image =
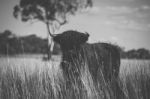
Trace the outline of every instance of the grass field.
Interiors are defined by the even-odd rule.
[[[54,57],[53,61],[43,61],[39,58],[12,58],[14,57],[9,58],[5,57],[6,58],[0,58],[0,99],[150,99],[150,61],[148,60],[122,60],[121,62],[120,75],[120,79],[117,81],[118,87],[113,87],[115,86],[110,87],[108,83],[107,85],[104,83],[99,83],[99,86],[95,87],[90,75],[87,69],[85,67],[82,73],[81,80],[81,84],[75,83],[71,86],[69,85],[71,84],[66,84],[63,78],[61,68],[60,70],[59,64],[60,58],[56,57]],[[115,95],[117,96],[112,96],[112,92],[113,94],[115,90]],[[113,89],[117,88],[116,90]]]

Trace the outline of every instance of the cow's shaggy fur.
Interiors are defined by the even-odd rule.
[[[110,81],[113,77],[117,78],[119,73],[120,63],[120,54],[117,47],[111,44],[105,43],[98,43],[90,44],[85,42],[88,40],[89,34],[82,33],[75,31],[67,31],[60,34],[59,34],[53,38],[55,42],[56,42],[61,45],[60,46],[62,50],[62,62],[61,66],[65,76],[67,76],[68,79],[71,74],[73,73],[70,72],[76,72],[73,74],[75,75],[81,74],[80,73],[81,65],[82,67],[85,62],[88,67],[92,77],[94,81],[97,81],[97,78],[98,70],[101,70],[106,81]],[[78,73],[76,73],[77,70]]]

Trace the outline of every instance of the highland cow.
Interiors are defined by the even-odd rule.
[[[112,80],[112,78],[118,78],[120,65],[120,54],[117,47],[114,45],[106,43],[97,43],[91,44],[87,43],[89,35],[88,33],[82,33],[75,31],[66,31],[61,34],[58,34],[55,36],[53,38],[54,41],[59,44],[62,51],[62,59],[61,66],[65,77],[69,78],[72,74],[75,75],[80,75],[80,70],[82,65],[83,67],[83,64],[87,64],[84,66],[88,66],[89,71],[93,79],[93,81],[97,82],[99,69],[100,71],[101,69],[104,78],[107,82]]]

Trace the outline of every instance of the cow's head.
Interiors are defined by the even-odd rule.
[[[86,43],[87,39],[88,41],[89,34],[87,33],[82,33],[75,31],[68,31],[64,32],[62,34],[58,34],[53,37],[53,40],[60,45],[62,52],[62,61],[61,66],[65,75],[66,75],[69,80],[70,77],[73,78],[75,77],[67,76],[70,75],[78,76],[79,73],[77,72],[74,71],[76,71],[79,69],[76,69],[76,65],[74,65],[77,60],[79,60],[78,55],[78,51],[80,51],[76,49],[81,49],[79,48],[83,45],[82,44]],[[72,72],[73,70],[74,72]],[[73,73],[75,74],[72,74]]]
[[[64,50],[67,51],[75,49],[73,48],[78,48],[79,47],[83,44],[86,43],[87,39],[88,41],[89,34],[87,33],[82,33],[75,31],[66,31],[61,34],[57,34],[57,35],[53,37],[53,40],[60,45],[61,48],[64,52]]]

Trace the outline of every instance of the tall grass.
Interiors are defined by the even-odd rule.
[[[121,64],[120,75],[120,79],[117,80],[111,83],[105,83],[105,82],[102,77],[101,73],[99,73],[99,82],[96,86],[93,81],[86,65],[82,67],[86,67],[81,69],[81,77],[73,83],[70,83],[66,82],[59,67],[59,65],[54,62],[48,62],[46,63],[38,60],[38,62],[33,60],[32,59],[32,64],[28,64],[30,62],[25,59],[22,60],[16,59],[9,60],[9,64],[1,63],[5,60],[0,59],[1,60],[2,60],[0,64],[0,99],[150,99],[150,62],[148,61],[139,61],[137,60],[133,61],[127,60],[123,60]],[[16,62],[19,62],[17,66],[13,65],[18,63]],[[10,62],[13,60],[14,64]]]
[[[120,76],[124,90],[125,94],[126,92],[126,97],[129,99],[150,99],[150,61],[148,60],[124,60],[123,62],[122,60],[122,65],[120,71]]]

